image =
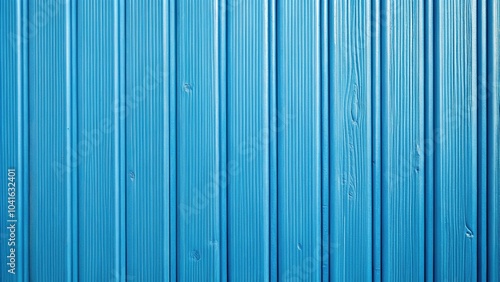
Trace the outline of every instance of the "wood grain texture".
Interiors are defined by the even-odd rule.
[[[269,175],[270,187],[269,191],[270,207],[270,281],[277,281],[279,276],[278,273],[278,191],[278,131],[270,131],[269,140]],[[268,2],[269,8],[268,14],[269,18],[269,34],[268,38],[269,42],[269,100],[270,128],[277,128],[277,112],[278,108],[277,89],[277,33],[277,0],[272,0]]]
[[[435,3],[434,9],[435,27],[434,94],[435,100],[435,139],[436,147],[434,159],[435,165],[435,243],[435,267],[434,278],[440,280],[468,281],[477,279],[477,197],[478,193],[477,158],[477,30],[476,0],[468,1],[451,1]]]
[[[477,101],[478,135],[477,139],[478,169],[478,198],[477,223],[478,227],[477,236],[477,261],[478,267],[477,272],[478,282],[487,279],[487,268],[488,264],[487,255],[488,251],[487,234],[488,227],[487,222],[488,180],[488,166],[487,162],[488,158],[487,154],[488,150],[487,136],[488,130],[487,97],[488,93],[487,86],[487,79],[488,65],[487,61],[488,49],[488,43],[487,27],[488,23],[487,6],[487,1],[483,0],[478,0],[477,3],[477,92]]]
[[[320,253],[319,260],[321,264],[321,281],[329,281],[330,273],[330,212],[330,147],[330,97],[329,56],[329,6],[330,4],[328,0],[320,0],[320,21],[319,25],[320,47],[321,91],[320,103],[321,113],[321,203],[321,237],[320,241],[321,249],[317,251]]]
[[[29,0],[29,13],[27,20],[31,28],[26,35],[29,42],[29,110],[29,127],[30,131],[29,150],[30,154],[29,165],[29,177],[30,181],[29,192],[29,221],[30,225],[29,236],[29,265],[30,279],[37,281],[51,280],[64,281],[71,278],[71,270],[69,263],[71,256],[71,242],[70,233],[71,227],[68,223],[71,216],[71,192],[74,187],[71,186],[72,162],[71,156],[68,152],[68,143],[70,139],[72,127],[69,120],[71,95],[69,78],[70,70],[70,51],[68,43],[70,38],[67,32],[70,27],[68,7],[64,2],[51,5],[44,1]]]
[[[164,54],[164,58],[168,58],[169,77],[168,75],[168,86],[164,88],[169,92],[168,98],[169,104],[167,109],[169,121],[168,125],[169,131],[163,133],[169,135],[168,146],[169,144],[169,158],[168,162],[169,166],[169,172],[168,170],[170,191],[169,195],[170,217],[170,221],[168,226],[163,227],[169,230],[169,237],[170,243],[169,252],[170,250],[168,265],[170,275],[169,280],[174,282],[177,278],[177,190],[177,111],[176,86],[177,82],[176,69],[176,18],[176,1],[166,1],[167,6],[162,8],[167,10],[168,18],[164,17],[165,24],[170,28],[163,28],[164,38],[164,48],[168,45],[168,55]]]
[[[270,277],[270,232],[270,182],[269,137],[277,132],[270,125],[269,92],[269,54],[268,31],[269,27],[268,10],[268,3],[264,1],[234,1],[228,3],[226,11],[228,16],[227,31],[228,55],[227,54],[228,136],[228,258],[229,281],[269,281]]]
[[[433,4],[433,0],[426,0],[424,3],[424,37],[425,45],[424,49],[425,75],[424,73],[425,89],[424,107],[425,115],[424,119],[425,135],[424,149],[425,163],[424,165],[425,177],[424,201],[425,205],[425,226],[424,224],[425,237],[424,241],[425,245],[425,279],[432,282],[434,275],[434,153],[435,149],[434,128],[434,89],[433,85],[434,79],[434,35]]]
[[[320,1],[278,1],[277,6],[277,68],[277,89],[278,171],[278,272],[280,281],[298,279],[313,281],[321,279],[321,130],[321,113],[320,102],[321,96],[320,33],[319,25],[320,19]]]
[[[330,225],[332,229],[330,235],[330,278],[334,280],[372,280],[372,274],[372,127],[372,76],[371,57],[372,23],[370,2],[364,1],[332,1],[330,7],[330,113],[330,133],[332,137],[330,143],[331,164]]]
[[[382,45],[382,139],[382,247],[382,281],[422,281],[424,277],[424,149],[424,67],[424,48],[423,27],[424,13],[422,1],[382,1],[381,19]]]
[[[151,0],[147,1],[126,1],[126,60],[127,64],[126,75],[126,169],[128,173],[127,182],[126,208],[127,218],[127,277],[145,281],[165,281],[169,279],[170,231],[164,227],[170,224],[169,196],[170,192],[169,173],[169,148],[168,144],[169,132],[169,95],[165,91],[171,71],[168,67],[165,49],[170,49],[163,44],[167,41],[163,37],[169,34],[162,31],[170,27],[164,24],[164,17],[169,17],[164,8],[166,0]]]
[[[119,1],[108,1],[104,2],[88,0],[78,2],[77,11],[77,74],[78,80],[77,146],[74,150],[78,161],[74,164],[78,171],[78,268],[80,281],[95,281],[101,279],[118,279],[122,277],[125,269],[121,262],[121,246],[121,214],[124,212],[120,206],[120,194],[125,192],[120,179],[125,176],[121,172],[121,162],[125,161],[121,153],[121,131],[120,120],[124,120],[124,105],[120,98],[120,93],[119,30]]]
[[[175,90],[177,94],[177,170],[177,204],[178,208],[177,237],[177,263],[178,267],[177,278],[182,281],[219,280],[227,273],[221,273],[221,207],[220,200],[222,188],[227,184],[227,175],[221,163],[227,160],[222,158],[220,144],[221,122],[219,114],[221,95],[219,81],[219,39],[218,27],[220,6],[218,1],[207,1],[183,0],[177,2],[177,26],[177,84]]]
[[[0,103],[0,176],[15,166],[18,191],[17,276],[5,275],[7,247],[7,193],[0,192],[0,281],[464,281],[499,281],[500,253],[500,2],[489,0],[290,0],[286,1],[206,0],[0,0]]]

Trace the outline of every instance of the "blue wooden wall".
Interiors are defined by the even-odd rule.
[[[0,281],[493,281],[500,281],[500,1],[491,0],[0,0],[0,184]],[[15,213],[9,212],[9,190],[15,183]],[[15,251],[15,275],[8,272],[11,248]],[[15,179],[9,179],[9,170],[15,170]],[[6,229],[15,222],[16,232]],[[15,247],[9,244],[14,233]]]

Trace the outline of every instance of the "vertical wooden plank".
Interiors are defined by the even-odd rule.
[[[71,276],[71,241],[69,220],[71,216],[70,206],[67,200],[71,197],[72,157],[69,153],[69,143],[72,129],[68,117],[71,103],[70,64],[69,32],[70,26],[69,1],[48,1],[30,0],[27,22],[29,26],[26,38],[29,42],[29,84],[30,90],[29,103],[30,137],[29,147],[30,157],[29,161],[30,179],[29,201],[30,205],[30,242],[29,263],[30,279],[37,281],[54,280],[67,281]]]
[[[488,215],[488,233],[487,237],[488,243],[488,257],[487,268],[489,281],[500,281],[500,270],[498,266],[500,265],[500,3],[497,1],[488,1],[487,15],[488,19],[488,55],[487,93],[488,101],[488,175]]]
[[[169,121],[168,125],[169,131],[164,133],[169,135],[168,145],[169,143],[169,158],[168,163],[169,169],[168,173],[169,177],[169,186],[170,190],[169,197],[169,224],[163,228],[170,233],[169,238],[169,264],[164,267],[169,267],[169,277],[165,277],[165,280],[173,281],[177,281],[177,213],[177,123],[177,103],[176,95],[178,91],[176,86],[177,82],[177,70],[176,65],[177,55],[176,48],[177,44],[176,29],[176,6],[177,0],[163,2],[163,7],[164,13],[169,17],[163,16],[164,23],[168,28],[163,28],[164,40],[164,50],[167,50],[166,46],[168,46],[168,55],[164,53],[164,59],[167,60],[169,72],[168,79],[168,85],[165,84],[165,91],[168,91],[168,106],[165,106],[165,110],[169,113],[168,117]]]
[[[3,228],[0,232],[0,252],[4,255],[0,257],[1,266],[0,281],[24,281],[27,277],[27,270],[25,266],[28,258],[27,253],[26,237],[27,217],[28,209],[26,205],[28,196],[27,177],[26,169],[27,165],[27,107],[26,100],[27,92],[26,83],[27,79],[26,56],[27,46],[26,33],[22,23],[26,16],[25,3],[20,0],[15,1],[1,1],[0,6],[0,32],[4,39],[0,45],[0,164],[0,172],[5,180],[5,189],[0,196],[0,216]]]
[[[229,5],[234,5],[235,2],[224,0],[218,0],[218,8],[216,20],[218,28],[216,36],[217,42],[217,50],[216,57],[218,66],[217,73],[217,80],[215,81],[218,85],[217,89],[219,93],[218,105],[219,125],[219,140],[218,144],[220,163],[220,170],[227,181],[221,182],[219,199],[220,201],[220,210],[219,214],[220,222],[220,262],[221,282],[226,282],[228,278],[228,252],[227,248],[228,234],[228,228],[227,223],[228,219],[227,202],[228,173],[227,162],[227,142],[228,138],[227,129],[227,44],[227,13]]]
[[[382,4],[382,86],[382,147],[383,171],[382,194],[382,247],[382,277],[384,281],[395,281],[424,280],[424,70],[423,1],[406,1],[384,0]]]
[[[21,92],[18,74],[20,67],[18,63],[18,54],[20,54],[20,34],[17,29],[17,24],[19,15],[17,12],[17,3],[13,1],[2,1],[0,4],[0,34],[9,36],[7,40],[3,40],[0,45],[0,129],[2,133],[0,136],[0,174],[5,178],[7,189],[0,194],[0,216],[2,227],[0,231],[0,253],[5,255],[0,256],[0,262],[2,266],[0,274],[1,281],[18,281],[19,274],[19,270],[15,268],[20,257],[19,253],[14,252],[13,264],[11,261],[11,246],[8,245],[11,233],[11,230],[6,228],[13,224],[15,228],[21,223],[18,217],[20,215],[12,208],[13,204],[17,207],[19,199],[17,193],[19,190],[19,171],[21,163],[18,162],[17,154],[20,149],[17,130],[19,126],[18,113],[18,106],[20,102],[17,94]],[[18,246],[14,246],[16,250]],[[11,178],[12,182],[8,179]]]
[[[371,24],[368,31],[371,38],[370,42],[371,50],[371,94],[372,98],[371,107],[372,143],[371,141],[372,151],[372,247],[372,280],[375,282],[380,282],[382,279],[382,212],[383,207],[382,196],[382,144],[383,140],[382,131],[382,81],[383,77],[381,67],[385,54],[381,52],[382,48],[382,30],[387,21],[385,13],[382,13],[382,4],[380,0],[371,0],[371,11],[370,18]]]
[[[329,66],[329,0],[320,0],[320,24],[321,72],[321,100],[320,104],[321,108],[321,193],[321,242],[320,257],[322,273],[321,277],[321,281],[329,281],[330,275],[330,243],[330,173],[330,124],[329,119],[330,115]]]
[[[219,6],[219,1],[208,1],[182,0],[177,2],[177,83],[176,87],[177,111],[177,202],[178,210],[177,277],[180,281],[219,280],[226,274],[221,272],[222,243],[221,232],[221,206],[220,202],[221,192],[227,183],[227,176],[222,163],[226,162],[221,153],[220,143],[221,129],[220,110],[221,93],[220,88],[226,85],[219,85]]]
[[[67,6],[67,20],[68,24],[66,31],[68,37],[66,43],[69,50],[67,65],[71,72],[67,74],[67,78],[70,82],[67,89],[71,93],[70,98],[67,102],[68,109],[66,114],[67,122],[70,126],[70,135],[66,142],[67,146],[67,153],[71,169],[71,178],[70,183],[71,191],[68,196],[67,200],[68,208],[70,211],[70,215],[67,220],[69,231],[69,240],[71,241],[70,250],[70,259],[68,259],[68,266],[71,270],[69,274],[68,280],[74,281],[78,280],[79,257],[78,250],[78,169],[72,166],[73,161],[77,161],[78,156],[72,156],[74,150],[77,146],[78,132],[78,98],[77,93],[78,88],[77,81],[78,76],[77,43],[77,18],[77,5],[74,1],[70,1]]]
[[[488,122],[487,109],[488,90],[487,87],[487,0],[478,0],[477,5],[477,53],[477,99],[478,135],[478,209],[477,213],[478,217],[478,240],[478,257],[477,261],[478,269],[478,281],[485,281],[487,278],[487,189],[488,174],[487,158],[487,126]]]
[[[20,206],[21,210],[20,217],[23,221],[20,231],[21,237],[20,253],[23,257],[20,259],[19,268],[22,273],[19,277],[21,281],[30,280],[29,263],[29,252],[30,248],[29,239],[29,232],[30,224],[29,215],[30,211],[29,202],[30,179],[29,166],[29,83],[29,68],[28,62],[29,54],[28,52],[29,40],[21,36],[20,40],[21,44],[21,52],[20,56],[21,64],[21,69],[20,74],[22,77],[21,85],[22,105],[22,113],[23,117],[22,124],[22,151],[18,153],[23,155],[19,158],[23,161],[22,167],[20,184],[21,188],[20,194],[21,202]],[[22,0],[21,2],[17,2],[20,16],[18,20],[18,32],[22,34],[27,34],[28,26],[22,24],[22,19],[29,18],[28,7],[29,0]]]
[[[121,106],[126,105],[127,101],[126,92],[126,58],[125,53],[126,49],[125,32],[125,24],[126,20],[125,7],[125,0],[115,0],[114,7],[114,15],[115,19],[114,24],[114,52],[115,90],[114,94],[115,104],[115,110],[114,121],[118,128],[119,135],[115,135],[115,167],[114,176],[117,180],[115,186],[114,196],[117,200],[114,207],[114,211],[116,220],[115,226],[115,232],[117,239],[115,242],[115,257],[118,262],[118,276],[117,280],[126,280],[131,278],[127,273],[126,264],[126,192],[126,118],[117,114],[116,105],[117,100]]]
[[[165,56],[164,36],[163,29],[168,29],[168,25],[164,25],[163,17],[170,16],[163,14],[163,0],[140,1],[132,0],[126,2],[126,60],[127,64],[126,77],[126,169],[128,173],[127,184],[126,218],[127,241],[127,277],[145,281],[160,281],[169,276],[169,269],[163,267],[169,264],[169,244],[170,232],[165,231],[164,226],[169,224],[169,178],[168,113],[168,92],[164,92],[168,79],[169,71]]]
[[[433,281],[434,277],[434,221],[434,190],[435,186],[434,177],[434,164],[436,145],[436,140],[434,136],[435,129],[434,122],[434,37],[433,0],[425,0],[424,3],[424,61],[425,68],[424,73],[424,132],[425,136],[424,145],[424,164],[425,180],[424,199],[425,213],[424,222],[425,222],[424,229],[425,234],[424,241],[425,248],[424,252],[425,262],[424,269],[425,281]]]
[[[119,192],[121,188],[119,177],[120,162],[124,160],[120,156],[120,119],[125,119],[125,105],[120,101],[119,56],[118,39],[119,33],[118,1],[105,1],[87,0],[77,2],[77,20],[78,102],[78,123],[77,146],[74,152],[77,156],[78,178],[78,219],[79,277],[80,281],[93,281],[105,279],[121,279],[124,269],[120,262],[120,199]]]
[[[435,247],[435,268],[434,277],[439,280],[468,281],[477,279],[477,122],[477,22],[476,18],[477,6],[475,0],[453,1],[436,2],[434,11],[436,39],[435,79],[435,132],[436,144],[435,167]]]
[[[279,280],[298,279],[316,281],[321,280],[321,121],[321,111],[320,102],[321,98],[320,29],[320,1],[278,1],[277,6],[277,71],[277,92],[278,166],[278,258]]]
[[[274,133],[269,125],[269,52],[268,35],[269,24],[268,13],[269,9],[267,1],[229,1],[226,8],[227,16],[227,34],[228,52],[227,58],[228,130],[228,245],[229,280],[238,281],[269,281],[270,276],[269,211],[269,193],[270,189],[269,170],[269,136]]]
[[[270,128],[275,130],[270,130],[269,143],[269,176],[270,186],[269,188],[270,212],[270,281],[274,282],[278,280],[278,191],[278,150],[277,109],[278,105],[277,94],[277,10],[277,0],[270,0],[268,5],[269,29],[268,39],[269,43],[269,124]]]
[[[372,280],[372,138],[372,110],[371,23],[371,2],[358,0],[331,1],[330,45],[331,119],[331,143],[331,205],[330,224],[332,228],[330,245],[331,253],[331,280]]]

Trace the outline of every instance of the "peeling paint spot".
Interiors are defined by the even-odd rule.
[[[418,156],[420,156],[422,152],[421,146],[418,144],[417,144],[415,149]]]
[[[353,200],[355,198],[356,194],[354,187],[351,184],[349,187],[348,196],[349,200]]]
[[[193,89],[192,85],[188,83],[184,83],[183,86],[183,91],[186,93],[190,94],[193,90]]]
[[[474,234],[473,233],[468,227],[467,225],[466,227],[466,237],[470,239],[474,238]]]
[[[348,181],[348,178],[346,173],[342,173],[340,177],[340,182],[342,186],[343,186],[347,185]]]
[[[301,243],[298,243],[297,245],[297,249],[300,251],[302,251],[302,247]]]
[[[199,252],[197,251],[199,250],[192,250],[190,254],[190,258],[195,261],[197,261],[201,260],[201,256]]]

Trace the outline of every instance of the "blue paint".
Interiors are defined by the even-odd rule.
[[[0,0],[0,104],[0,183],[4,183],[0,193],[0,281],[485,281],[500,280],[500,82],[500,4],[496,1],[364,0],[260,1],[230,0],[150,0],[78,1]],[[17,202],[16,276],[7,273],[8,233],[7,170],[16,168]]]

